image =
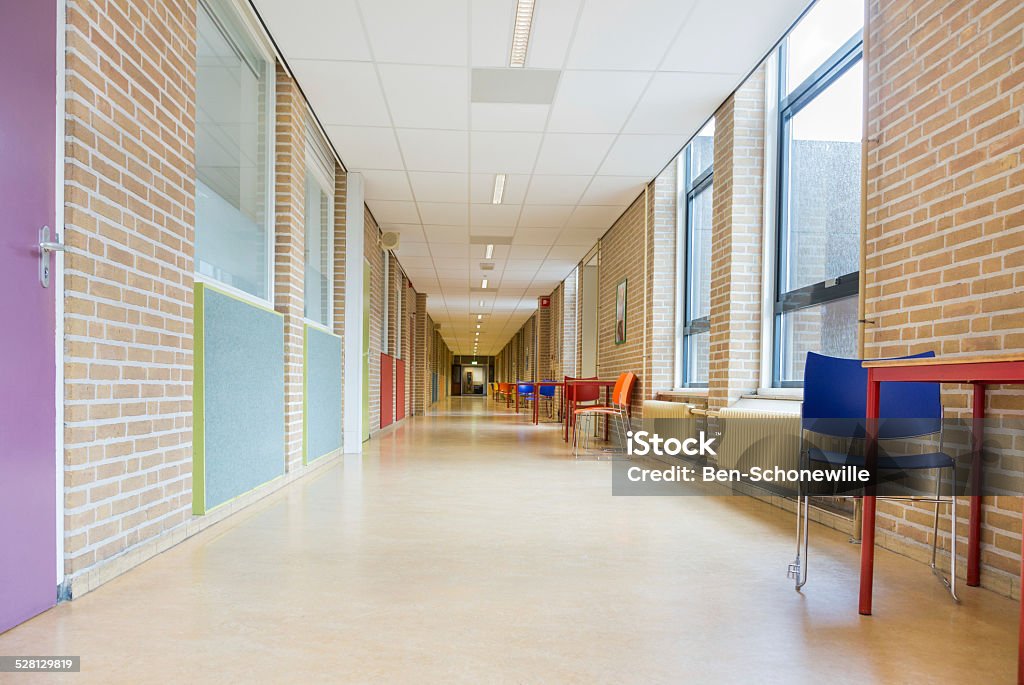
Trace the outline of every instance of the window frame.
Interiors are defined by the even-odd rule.
[[[680,219],[679,242],[680,246],[677,273],[681,273],[679,294],[677,298],[680,313],[678,329],[677,378],[679,387],[686,389],[710,387],[708,381],[695,381],[689,377],[689,364],[692,347],[692,336],[710,332],[710,314],[695,319],[691,317],[694,294],[692,279],[694,272],[692,267],[693,249],[693,201],[704,192],[713,192],[714,160],[696,177],[692,177],[692,144],[707,125],[706,121],[687,144],[679,158],[679,184],[678,200]]]
[[[276,54],[248,5],[237,0],[198,0],[197,11],[205,11],[222,34],[243,61],[249,62],[236,44],[237,38],[231,34],[235,30],[242,30],[267,64],[267,96],[265,105],[266,167],[264,222],[266,229],[266,269],[265,298],[224,282],[213,276],[202,274],[196,268],[198,260],[194,260],[193,275],[195,281],[212,285],[253,304],[274,308],[275,297],[276,227],[275,183],[276,167],[276,79],[277,61]],[[221,12],[233,12],[235,21],[221,16]],[[194,230],[198,230],[198,201],[194,221]]]
[[[777,163],[775,173],[774,285],[771,305],[772,329],[771,379],[772,388],[804,388],[804,381],[785,380],[781,378],[783,352],[782,321],[785,314],[802,309],[836,301],[857,295],[859,291],[859,270],[791,290],[783,290],[788,267],[789,199],[790,181],[788,153],[792,142],[791,122],[796,115],[863,59],[863,28],[860,28],[830,56],[788,94],[786,93],[789,40],[788,34],[780,43],[776,68]]]

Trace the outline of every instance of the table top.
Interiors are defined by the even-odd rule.
[[[915,367],[928,366],[1015,362],[1024,362],[1024,353],[1020,352],[989,355],[976,355],[952,357],[926,357],[910,359],[869,360],[862,363],[863,368]]]
[[[869,380],[874,382],[895,381],[909,381],[959,383],[970,383],[978,385],[1024,384],[1024,353],[904,359],[900,360],[878,360],[862,362],[868,372]]]

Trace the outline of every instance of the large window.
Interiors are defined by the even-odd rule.
[[[775,333],[773,383],[782,387],[802,387],[804,361],[809,350],[844,357],[856,357],[858,272],[859,266],[862,114],[862,40],[863,0],[819,0],[783,41],[780,49],[779,92],[780,152],[774,329]]]
[[[198,4],[197,22],[196,241],[195,268],[198,273],[261,299],[271,300],[272,261],[269,152],[272,142],[273,61],[257,42],[243,19],[228,0],[201,0]]]
[[[333,213],[334,159],[319,133],[310,125],[307,135],[306,155],[305,222],[305,268],[304,290],[305,318],[330,328],[332,322],[333,282]]]
[[[681,211],[680,227],[681,263],[679,272],[683,274],[680,303],[681,384],[685,387],[707,387],[709,379],[710,345],[710,307],[714,124],[713,118],[698,133],[686,147],[680,159],[680,189],[679,204]]]

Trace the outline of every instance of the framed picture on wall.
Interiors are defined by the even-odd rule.
[[[626,342],[626,322],[627,290],[627,279],[623,278],[616,286],[615,315],[615,337],[614,341],[616,345]]]

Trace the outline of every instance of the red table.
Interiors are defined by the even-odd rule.
[[[516,384],[516,409],[517,415],[519,410],[519,397],[518,386],[523,385],[530,385],[532,389],[533,399],[534,404],[533,421],[535,425],[539,425],[539,391],[540,387],[563,387],[564,383],[560,381],[539,381],[535,382],[526,381]]]
[[[549,386],[562,387],[565,383],[557,381],[539,381],[535,382],[529,381],[522,381],[515,384],[515,401],[516,413],[519,414],[519,386],[527,385],[531,386],[531,392],[533,396],[534,412],[533,411],[535,425],[539,424],[539,388],[543,386]]]
[[[862,363],[868,373],[867,402],[867,440],[866,463],[872,463],[877,454],[877,423],[879,412],[881,382],[931,382],[973,384],[973,399],[971,494],[968,533],[967,585],[979,586],[980,568],[981,499],[981,463],[985,410],[985,391],[987,385],[1010,384],[1024,384],[1024,354],[1013,354],[949,358],[924,358],[870,361]],[[876,499],[874,495],[865,495],[863,509],[859,611],[864,616],[872,613],[872,592]],[[1024,593],[1021,594],[1018,669],[1018,683],[1024,685]],[[1021,577],[1024,578],[1024,541],[1022,541]]]

